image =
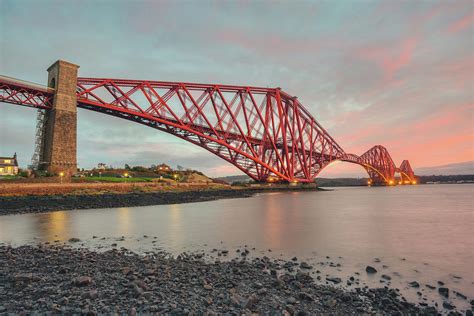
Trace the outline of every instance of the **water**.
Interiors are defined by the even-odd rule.
[[[72,237],[80,238],[86,246],[97,249],[109,249],[112,243],[140,252],[151,250],[165,250],[177,255],[184,251],[227,249],[237,256],[235,249],[248,245],[252,255],[288,259],[295,256],[312,264],[325,275],[339,276],[345,279],[359,271],[361,282],[370,286],[383,286],[379,276],[384,273],[393,277],[390,286],[399,288],[408,299],[413,301],[442,302],[436,290],[430,290],[423,285],[427,283],[437,286],[437,281],[443,281],[452,290],[456,290],[468,296],[468,300],[474,298],[474,239],[472,231],[474,224],[474,185],[461,185],[422,185],[416,186],[337,188],[328,192],[305,192],[260,194],[251,198],[231,199],[197,203],[127,208],[54,212],[50,213],[0,216],[0,243],[18,245],[42,242],[66,241]],[[451,292],[450,301],[460,308],[468,308],[468,302],[457,297]],[[367,276],[364,269],[368,263],[380,271],[374,276]],[[421,285],[420,289],[409,288],[407,284],[416,279]],[[117,241],[120,236],[125,236],[124,241]],[[375,262],[373,258],[380,258],[380,263]],[[331,267],[330,262],[341,267]]]

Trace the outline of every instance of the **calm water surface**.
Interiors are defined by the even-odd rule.
[[[383,286],[379,280],[382,273],[392,276],[391,286],[399,288],[408,299],[442,302],[438,294],[424,287],[425,282],[436,286],[438,280],[446,283],[449,288],[474,298],[474,185],[422,185],[416,186],[337,188],[328,192],[305,192],[260,194],[250,198],[222,200],[198,203],[126,208],[54,212],[50,213],[0,216],[0,243],[16,245],[58,240],[65,241],[72,237],[80,238],[85,245],[97,249],[109,249],[112,243],[140,252],[150,250],[165,250],[175,254],[187,251],[222,249],[234,250],[247,245],[253,255],[287,259],[295,256],[312,264],[325,274],[347,278],[357,272],[361,273],[361,281],[370,286]],[[368,277],[364,270],[368,263],[379,270],[376,276]],[[451,302],[465,309],[469,303],[451,295]],[[416,294],[417,290],[408,287],[407,283],[416,280],[420,283],[421,297]],[[341,267],[329,267],[330,262],[339,263]],[[125,237],[125,241],[116,241],[121,236]],[[93,234],[100,238],[93,239]]]

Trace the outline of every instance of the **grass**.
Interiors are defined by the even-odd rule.
[[[82,178],[88,181],[111,182],[118,183],[127,182],[152,182],[154,178],[137,177],[127,178],[112,177],[102,176],[104,177],[92,176],[94,177],[90,177]]]
[[[4,176],[0,176],[0,180],[12,180],[24,178],[18,175],[6,175]]]

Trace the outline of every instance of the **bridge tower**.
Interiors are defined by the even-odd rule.
[[[77,132],[77,97],[76,93],[77,85],[77,75],[79,66],[62,60],[58,60],[47,69],[48,73],[48,87],[55,89],[52,109],[47,111],[44,129],[44,140],[42,144],[42,158],[39,166],[41,170],[47,170],[49,173],[58,175],[63,173],[64,177],[68,178],[77,171],[77,158],[76,154],[77,150],[76,138]]]

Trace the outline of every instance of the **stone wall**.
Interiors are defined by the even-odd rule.
[[[48,86],[55,89],[53,105],[53,109],[48,112],[46,121],[45,136],[41,169],[46,170],[50,173],[55,174],[64,173],[65,178],[68,178],[77,171],[77,101],[76,93],[77,85],[77,73],[79,66],[60,60],[48,68]]]

